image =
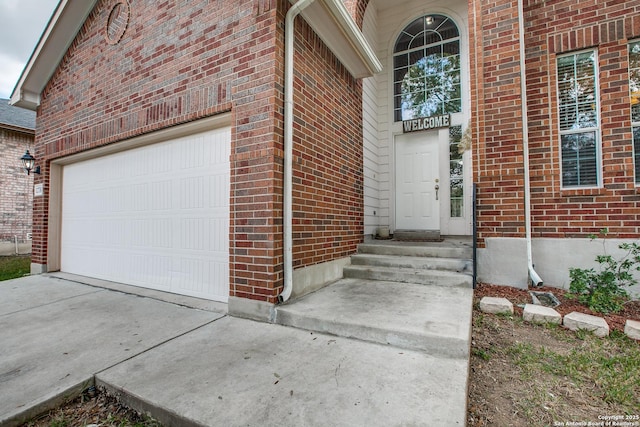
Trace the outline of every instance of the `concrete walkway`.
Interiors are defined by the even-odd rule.
[[[165,425],[196,426],[330,426],[448,426],[465,424],[468,358],[434,356],[425,352],[278,325],[261,323],[227,316],[221,305],[145,291],[145,296],[129,294],[130,287],[69,276],[30,276],[0,283],[0,426],[13,426],[79,392],[94,382],[118,393],[134,407],[149,411]],[[78,283],[73,280],[112,287],[108,289]]]

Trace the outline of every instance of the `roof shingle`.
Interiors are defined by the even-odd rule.
[[[36,118],[36,113],[33,111],[10,105],[8,99],[0,98],[0,128],[4,125],[31,130],[35,130]]]

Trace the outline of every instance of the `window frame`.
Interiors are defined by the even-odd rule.
[[[640,65],[636,68],[631,69],[631,46],[636,44],[640,46],[640,39],[628,41],[627,45],[629,85],[630,109],[631,132],[632,138],[633,157],[634,167],[634,184],[636,187],[640,187],[640,174],[638,170],[640,166],[638,161],[640,157],[640,114],[638,120],[634,120],[633,108],[631,102],[631,78],[632,70],[638,70],[640,73]],[[638,140],[637,142],[635,136],[636,130],[639,134]],[[635,147],[637,143],[638,147]]]
[[[599,53],[597,48],[593,48],[556,55],[555,63],[556,91],[558,130],[558,152],[560,167],[560,186],[562,190],[570,190],[597,189],[602,187],[603,178],[602,167],[602,134],[600,89],[599,68]],[[579,55],[587,54],[591,52],[594,56],[593,70],[595,113],[596,126],[573,129],[563,130],[561,125],[563,121],[561,116],[560,79],[558,63],[560,59],[568,57],[574,57],[574,64]],[[595,165],[596,183],[584,185],[566,185],[564,181],[564,167],[562,147],[562,140],[564,136],[571,135],[590,134],[593,133],[595,140]]]
[[[449,127],[448,134],[449,141],[448,145],[449,153],[448,159],[449,179],[449,217],[453,219],[461,219],[465,218],[465,199],[466,193],[464,184],[465,180],[464,153],[459,149],[464,133],[462,125],[453,125]],[[462,194],[459,196],[453,196],[454,185],[454,181],[459,182]],[[460,174],[452,174],[452,167],[456,162],[460,168]],[[458,205],[454,210],[454,199]],[[455,209],[459,214],[454,216]],[[451,155],[455,150],[455,156]]]
[[[437,48],[442,52],[445,46],[451,43],[455,43],[458,51],[457,56],[458,66],[455,70],[457,73],[457,88],[459,92],[459,96],[450,100],[458,103],[460,107],[458,111],[448,113],[436,112],[435,115],[442,114],[455,114],[462,113],[464,109],[463,95],[464,83],[462,61],[462,41],[463,41],[458,23],[451,17],[446,14],[440,13],[426,13],[408,23],[398,34],[395,39],[391,55],[391,72],[390,77],[392,88],[392,97],[391,101],[393,122],[397,123],[407,120],[403,116],[404,109],[402,99],[403,95],[402,88],[403,80],[398,80],[396,74],[400,70],[404,68],[409,68],[412,66],[411,61],[407,57],[406,65],[396,66],[396,57],[409,56]],[[434,30],[428,31],[437,34],[441,39],[435,42],[427,42],[424,39],[422,44],[415,46],[410,45],[404,49],[398,49],[398,44],[403,35],[411,35],[406,30],[419,20],[425,21],[428,17],[432,17],[436,19],[444,18],[444,22],[449,22],[455,27],[456,35],[448,38],[442,38],[443,32],[440,31],[442,24],[437,25]],[[422,55],[420,59],[416,60],[413,65],[417,64],[419,61],[428,57],[428,55]],[[400,100],[400,106],[396,105],[398,97]],[[425,117],[421,115],[411,118]]]

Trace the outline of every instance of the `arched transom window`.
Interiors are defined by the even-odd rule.
[[[450,18],[442,15],[433,14],[421,17],[413,21],[400,33],[394,48],[394,113],[396,121],[462,111],[460,79],[460,40],[458,28]]]

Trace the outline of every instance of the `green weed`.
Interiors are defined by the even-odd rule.
[[[22,277],[30,273],[30,267],[31,259],[27,256],[0,256],[0,281]]]
[[[596,257],[596,261],[600,266],[598,272],[593,268],[588,269],[570,268],[570,293],[566,295],[575,298],[583,304],[587,305],[591,310],[601,313],[616,313],[622,310],[625,302],[629,300],[629,295],[625,288],[636,284],[637,282],[633,276],[633,271],[640,271],[640,245],[635,243],[620,243],[619,248],[626,251],[625,255],[618,260],[605,253]],[[603,250],[605,247],[605,240],[608,232],[606,228],[600,231],[603,236]],[[591,236],[592,240],[597,236]]]

